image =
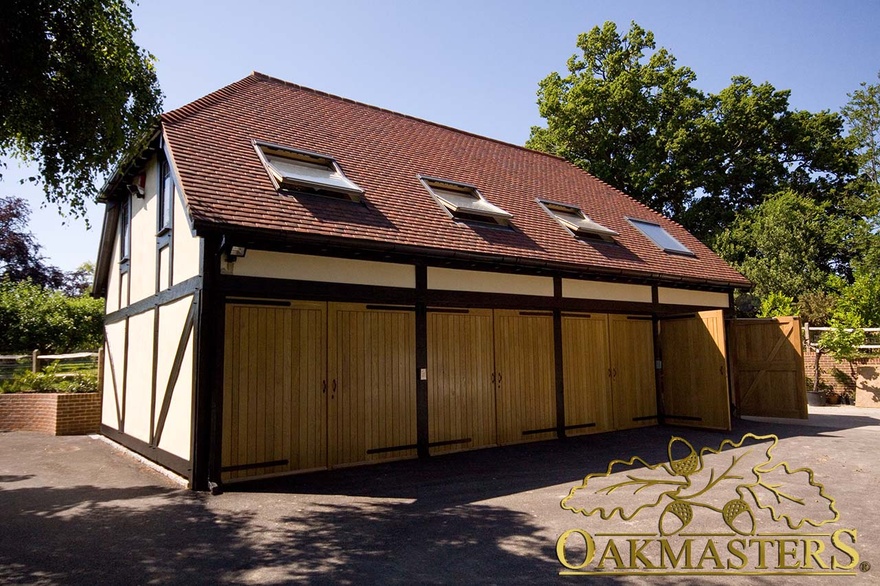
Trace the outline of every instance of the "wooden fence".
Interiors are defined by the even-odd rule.
[[[56,375],[63,376],[93,371],[99,371],[102,363],[101,352],[83,352],[63,354],[40,354],[38,350],[34,350],[31,354],[11,355],[0,355],[0,381],[12,378],[17,374],[29,371],[36,373],[42,371],[45,366],[54,362],[58,363]]]

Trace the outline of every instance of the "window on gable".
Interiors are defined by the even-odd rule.
[[[131,240],[130,236],[131,226],[130,203],[127,197],[120,202],[120,209],[119,213],[120,221],[120,228],[119,232],[120,238],[120,262],[124,262],[130,259],[130,250]]]
[[[690,256],[696,256],[693,252],[681,243],[658,224],[642,220],[627,218],[628,221],[657,246],[669,253]]]
[[[577,237],[585,239],[611,243],[615,243],[614,237],[620,234],[592,220],[577,206],[555,202],[540,200],[538,202],[544,210]]]
[[[162,233],[170,229],[172,224],[172,213],[175,186],[170,164],[166,159],[160,165],[160,173],[158,191],[157,233]]]
[[[513,216],[508,212],[486,200],[475,186],[427,177],[420,176],[421,181],[429,192],[442,207],[451,215],[459,220],[489,223],[497,225],[508,226]]]
[[[359,203],[364,191],[345,176],[335,159],[329,156],[259,142],[255,142],[255,147],[277,189],[282,189],[348,199]]]

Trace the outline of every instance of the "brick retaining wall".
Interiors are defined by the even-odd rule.
[[[830,387],[835,394],[853,396],[855,405],[861,407],[875,407],[880,408],[880,354],[876,354],[869,357],[856,360],[851,363],[844,361],[840,362],[835,360],[830,355],[822,354],[820,358],[820,381]],[[815,361],[815,353],[805,348],[804,357],[805,374],[812,381],[814,375]],[[808,390],[812,390],[812,385],[808,382]]]
[[[12,394],[0,394],[0,431],[34,431],[58,435],[80,435],[98,432],[100,427],[101,402],[99,393],[16,393]]]

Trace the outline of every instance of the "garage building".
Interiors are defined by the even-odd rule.
[[[728,430],[730,419],[724,313],[730,311],[733,289],[751,284],[680,226],[560,158],[255,74],[163,116],[130,159],[121,164],[101,194],[106,207],[94,289],[107,300],[102,433],[188,478],[195,490],[243,479],[654,425],[665,422]]]

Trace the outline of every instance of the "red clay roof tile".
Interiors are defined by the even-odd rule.
[[[591,269],[618,270],[726,285],[749,286],[749,282],[680,226],[560,158],[353,101],[254,73],[243,79],[162,116],[162,124],[195,225],[239,226],[279,233],[331,236],[426,248],[519,258]],[[253,147],[253,139],[334,156],[348,178],[364,190],[363,204],[312,196],[291,196],[277,192]],[[488,201],[513,214],[513,231],[454,222],[421,185],[419,174],[475,185]],[[578,205],[591,219],[619,233],[619,247],[578,241],[539,207],[536,197]],[[693,258],[664,253],[625,220],[626,216],[656,222],[696,254]]]

